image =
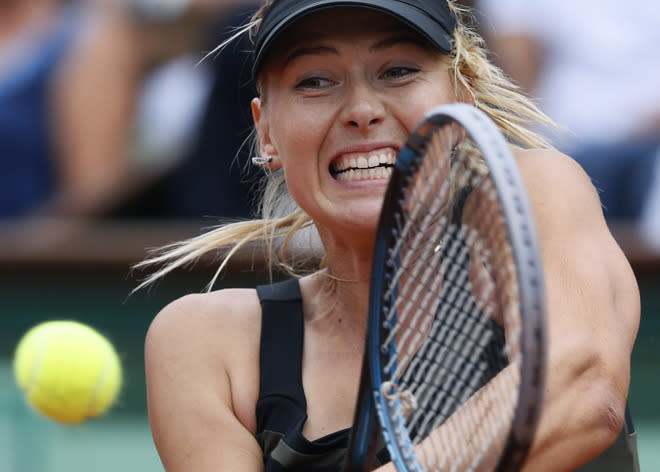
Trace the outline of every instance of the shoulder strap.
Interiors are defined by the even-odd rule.
[[[338,431],[310,442],[301,434],[306,417],[306,403],[302,382],[302,363],[304,324],[301,293],[298,281],[294,279],[272,285],[256,287],[262,307],[262,313],[260,394],[256,409],[257,419],[257,439],[262,447],[266,472],[281,472],[285,470],[340,471],[343,463],[348,440],[349,430]]]
[[[306,411],[306,403],[302,382],[302,365],[304,326],[301,292],[297,278],[278,283],[256,287],[262,308],[261,336],[260,345],[260,390],[258,408],[266,408],[272,401],[294,403],[288,408],[280,406],[275,410],[292,417],[291,407],[304,415]],[[280,419],[273,419],[272,413],[264,415],[279,424]],[[265,418],[264,421],[272,422]]]
[[[298,279],[289,279],[284,281],[268,285],[261,285],[256,288],[261,302],[268,301],[284,301],[282,302],[291,301],[302,301],[302,299]]]

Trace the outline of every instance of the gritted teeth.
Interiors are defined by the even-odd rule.
[[[381,151],[383,150],[364,154],[349,154],[338,158],[331,164],[330,169],[333,176],[337,177],[342,174],[352,170],[369,169],[377,169],[381,168],[386,169],[392,166],[396,159],[396,154],[393,150]]]
[[[390,165],[386,167],[382,166],[364,169],[360,168],[356,169],[349,169],[341,172],[334,175],[335,179],[339,181],[373,180],[378,179],[386,179],[391,176],[393,167]]]

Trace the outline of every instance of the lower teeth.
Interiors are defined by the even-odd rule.
[[[361,180],[365,180],[387,178],[391,175],[392,168],[383,166],[379,167],[364,169],[351,169],[340,173],[336,175],[336,179],[342,181]]]

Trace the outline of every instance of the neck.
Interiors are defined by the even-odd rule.
[[[321,330],[328,336],[340,338],[345,342],[351,339],[357,340],[356,345],[361,346],[365,331],[368,308],[368,284],[360,281],[350,281],[338,279],[330,275],[325,270],[301,280],[301,288],[303,292],[303,307],[308,325],[314,329]]]
[[[340,316],[343,323],[363,332],[367,316],[373,245],[373,237],[366,234],[361,237],[355,233],[351,238],[338,238],[336,234],[319,228],[319,235],[326,253],[326,268],[308,279],[308,290],[304,297],[309,303],[305,312],[313,319],[338,321]]]
[[[319,228],[319,233],[326,255],[326,261],[327,273],[338,280],[354,282],[368,286],[370,278],[375,234],[353,235],[341,239],[331,232]]]
[[[331,257],[328,257],[328,266],[323,270],[308,278],[309,282],[307,295],[304,299],[309,301],[309,309],[304,311],[314,320],[324,319],[328,320],[339,318],[359,326],[363,326],[365,321],[368,308],[368,299],[370,276],[369,264],[357,264],[348,257],[346,257],[338,263]]]

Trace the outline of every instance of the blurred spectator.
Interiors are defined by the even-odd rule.
[[[660,214],[650,215],[645,209],[651,189],[660,182],[654,182],[654,169],[659,160],[660,136],[660,50],[653,46],[660,43],[660,10],[656,0],[643,0],[624,4],[614,0],[584,0],[577,2],[565,0],[477,0],[477,7],[488,20],[481,25],[490,47],[502,68],[536,99],[543,110],[567,130],[549,134],[557,147],[575,158],[585,169],[600,192],[606,217],[610,220],[628,220],[639,221],[641,217],[659,219]]]
[[[27,2],[5,0],[0,3],[0,213],[3,218],[21,216],[46,200],[53,191],[55,166],[51,127],[47,116],[50,111],[50,86],[55,69],[69,48],[78,24],[78,11],[61,7],[57,1]]]
[[[244,42],[230,45],[220,56],[197,63],[251,13],[248,0],[77,0],[43,0],[36,2],[0,0],[0,167],[0,219],[32,223],[28,226],[33,232],[35,221],[50,217],[136,216],[143,217],[248,217],[251,185],[245,181],[239,162],[227,173],[227,161],[235,159],[250,130],[249,101],[255,93],[250,81],[248,48]],[[226,68],[245,71],[241,76],[221,73]]]
[[[0,168],[0,218],[26,218],[32,216],[70,216],[98,214],[108,209],[129,186],[130,164],[124,152],[135,93],[138,65],[130,29],[122,22],[117,1],[68,2],[55,0],[28,2],[17,0],[0,0]]]
[[[249,162],[251,121],[250,100],[257,94],[251,77],[250,47],[247,36],[233,42],[222,51],[207,58],[196,66],[205,53],[212,50],[248,20],[255,8],[250,1],[209,1],[192,7],[189,16],[192,30],[201,34],[195,47],[189,47],[155,69],[145,84],[140,102],[137,121],[138,151],[142,159],[154,161],[155,167],[161,166],[159,178],[117,212],[122,217],[195,219],[209,217],[232,218],[246,218],[252,216],[252,197],[257,170],[244,166]],[[145,18],[141,30],[158,29],[159,21]],[[149,42],[157,44],[158,40],[154,36]]]

